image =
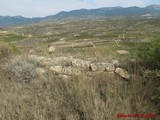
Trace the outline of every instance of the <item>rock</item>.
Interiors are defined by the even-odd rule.
[[[122,77],[122,78],[129,79],[130,79],[130,74],[125,70],[121,68],[116,68],[115,73]]]
[[[113,64],[116,68],[120,66],[120,64],[118,60],[113,60],[112,62]]]
[[[53,66],[48,69],[50,70],[57,74],[61,74],[62,72],[63,67],[61,66]]]
[[[115,68],[114,64],[110,63],[106,63],[106,69],[104,70],[107,70],[108,72],[112,72],[116,69]]]
[[[60,74],[59,77],[64,80],[68,80],[70,77],[66,75]]]
[[[50,48],[49,46],[48,52],[51,53],[55,52],[55,47],[51,46]]]
[[[79,34],[75,34],[74,37],[79,37],[80,35]]]
[[[72,75],[73,73],[72,67],[64,67],[62,70],[62,74],[68,75]]]
[[[30,38],[32,38],[32,35],[30,34],[27,36]]]
[[[116,52],[120,54],[121,55],[125,54],[129,54],[129,52],[125,50],[117,50]]]
[[[84,61],[80,59],[72,59],[72,66],[75,67],[84,68],[82,69],[89,70],[90,68],[90,66],[91,62],[89,61]]]
[[[39,76],[43,75],[46,71],[42,68],[36,68],[37,73]]]
[[[110,72],[113,72],[115,69],[114,65],[111,63],[92,63],[91,66],[91,70],[94,71],[105,71],[106,70]]]

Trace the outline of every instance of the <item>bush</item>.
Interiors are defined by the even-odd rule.
[[[138,54],[139,57],[143,59],[147,67],[149,67],[151,69],[160,69],[160,63],[159,65],[160,61],[160,36],[157,36],[153,38],[149,44],[148,43],[140,46]]]
[[[21,40],[25,38],[24,36],[20,35],[12,34],[8,34],[5,38],[4,36],[4,41],[7,42],[9,42]]]
[[[154,80],[154,86],[155,90],[154,97],[153,101],[155,105],[156,105],[159,110],[160,106],[160,100],[159,102],[160,96],[160,87],[159,83],[160,73],[160,36],[157,36],[153,38],[150,43],[140,46],[138,54],[139,57],[142,58],[145,63],[146,66],[144,66],[148,68],[146,69],[150,69],[145,71],[144,72],[143,76],[152,80],[153,82]],[[158,81],[157,79],[158,77]]]
[[[20,54],[21,52],[14,44],[10,43],[9,42],[9,46],[12,52],[12,53],[16,54]]]
[[[29,81],[37,76],[36,67],[34,64],[27,60],[27,58],[17,57],[16,57],[12,59],[11,58],[10,62],[5,65],[5,68],[8,73],[9,73],[9,77],[10,75],[12,79],[22,82],[29,82]]]

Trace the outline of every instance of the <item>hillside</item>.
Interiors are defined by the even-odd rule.
[[[17,25],[28,24],[38,22],[40,21],[40,18],[27,18],[20,16],[12,16],[14,17],[8,16],[0,16],[0,26],[13,26]]]
[[[55,15],[45,16],[47,17],[41,18],[27,18],[20,16],[12,16],[14,17],[8,16],[0,16],[0,25],[1,27],[6,26],[12,26],[26,24],[41,22],[56,20],[63,20],[69,18],[75,18],[77,19],[82,18],[86,19],[85,18],[105,17],[141,17],[145,17],[150,18],[160,16],[160,6],[158,5],[151,5],[143,8],[137,7],[136,6],[124,8],[122,7],[109,7],[94,9],[85,9],[75,10],[67,12],[68,11],[62,11]]]

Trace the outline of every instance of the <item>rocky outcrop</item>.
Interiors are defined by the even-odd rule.
[[[72,76],[73,75],[79,75],[83,73],[88,71],[89,72],[99,72],[97,71],[104,72],[109,72],[117,74],[123,78],[128,79],[130,79],[130,74],[125,70],[119,67],[120,65],[119,61],[117,60],[113,60],[112,62],[108,62],[92,63],[91,61],[87,61],[80,59],[76,59],[72,57],[63,57],[65,56],[53,58],[48,58],[41,56],[33,55],[29,55],[30,61],[34,62],[39,65],[37,69],[36,70],[38,74],[38,75],[42,75],[47,71],[44,69],[47,69],[53,73],[55,74],[62,75]]]

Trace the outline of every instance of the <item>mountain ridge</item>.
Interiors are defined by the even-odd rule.
[[[107,7],[92,9],[81,9],[69,11],[62,11],[54,15],[50,15],[45,17],[40,18],[42,17],[29,18],[21,16],[0,16],[0,27],[7,26],[20,25],[34,23],[46,21],[59,20],[65,19],[68,18],[86,18],[103,17],[111,17],[122,16],[126,17],[139,16],[139,17],[145,15],[145,14],[149,14],[152,16],[160,16],[160,5],[148,5],[150,6],[142,7],[144,8],[135,6],[129,7],[119,7],[121,6],[113,7]]]

